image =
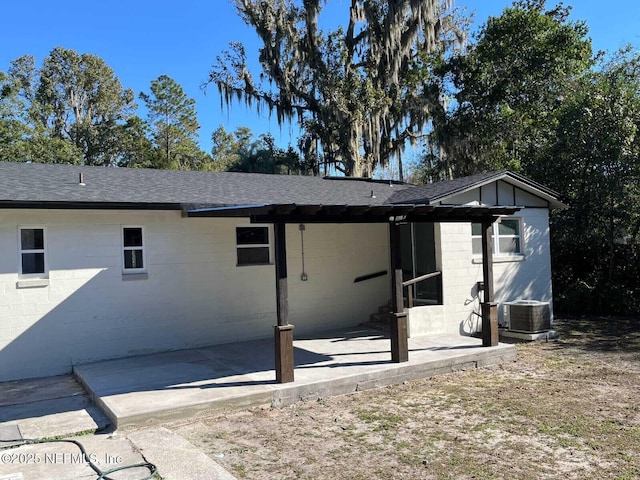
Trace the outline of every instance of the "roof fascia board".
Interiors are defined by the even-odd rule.
[[[181,204],[169,203],[146,203],[124,202],[76,202],[72,201],[68,202],[64,201],[22,201],[0,200],[0,209],[57,209],[80,210],[89,210],[93,209],[98,210],[182,210]]]
[[[248,204],[246,205],[231,205],[215,207],[205,207],[192,209],[188,209],[186,213],[197,213],[214,212],[235,210],[244,209],[252,209],[256,208],[267,207],[267,204]]]
[[[510,215],[522,209],[522,207],[514,206],[449,206],[445,207],[404,204],[400,205],[395,204],[374,206],[372,212],[364,215],[345,212],[331,213],[330,209],[335,206],[325,205],[319,213],[309,214],[300,213],[296,210],[290,213],[277,213],[277,205],[273,205],[273,210],[266,213],[257,209],[253,212],[243,211],[249,214],[253,223],[273,223],[277,222],[288,223],[378,223],[401,222],[478,222],[486,219],[492,221],[501,216]],[[223,212],[210,212],[208,216],[217,216]],[[423,207],[429,207],[426,211]]]

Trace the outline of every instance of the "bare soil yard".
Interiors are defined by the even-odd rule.
[[[640,479],[640,319],[598,319],[560,320],[556,326],[562,337],[556,342],[517,345],[518,361],[500,366],[460,372],[395,386],[295,405],[280,409],[254,409],[167,426],[189,439],[239,478],[258,479],[294,478],[307,479],[618,479]]]

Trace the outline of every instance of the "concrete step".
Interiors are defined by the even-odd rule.
[[[392,312],[392,309],[391,305],[387,304],[386,304],[378,307],[378,313],[383,314],[388,314]]]
[[[369,320],[374,323],[386,324],[390,324],[390,320],[393,316],[393,314],[389,313],[373,313],[372,315],[371,313]]]
[[[108,426],[111,422],[91,400],[89,396],[75,379],[68,375],[37,379],[16,381],[0,383],[0,426],[17,426],[24,438],[37,438],[59,436],[67,436],[99,430]]]
[[[368,321],[360,324],[361,327],[369,328],[370,329],[380,332],[387,337],[389,337],[390,331],[389,324],[383,324],[378,322],[374,322]]]

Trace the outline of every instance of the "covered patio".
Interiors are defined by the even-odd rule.
[[[345,394],[459,370],[482,367],[516,359],[515,345],[501,344],[483,348],[481,339],[456,335],[408,338],[408,361],[401,363],[393,362],[389,354],[389,337],[376,330],[356,328],[327,332],[307,338],[296,338],[293,342],[296,378],[294,383],[279,383],[276,378],[272,338],[98,362],[74,367],[74,373],[117,428],[135,425],[146,425],[204,413],[220,412],[229,409],[260,405],[283,406],[301,400],[313,400],[327,396]]]
[[[286,224],[326,223],[375,223],[388,225],[389,241],[391,314],[389,329],[390,346],[378,350],[390,352],[393,364],[409,362],[409,354],[407,312],[405,306],[405,287],[409,301],[409,307],[413,307],[412,294],[415,284],[443,273],[438,271],[416,277],[403,282],[401,232],[401,225],[409,223],[473,222],[481,224],[482,262],[483,280],[479,286],[483,292],[483,300],[481,304],[482,347],[498,347],[498,323],[497,304],[494,300],[493,257],[492,247],[493,223],[502,216],[511,215],[522,208],[515,206],[458,205],[431,205],[428,198],[424,198],[414,191],[405,198],[401,195],[395,202],[381,205],[359,204],[261,204],[221,206],[191,205],[183,206],[183,216],[190,218],[230,218],[249,217],[251,224],[273,224],[274,240],[275,292],[278,324],[274,326],[275,378],[278,383],[288,383],[297,381],[294,371],[299,361],[294,354],[294,325],[289,323],[289,291],[288,286]],[[364,277],[372,277],[387,271],[372,274]],[[372,189],[371,198],[376,198]]]

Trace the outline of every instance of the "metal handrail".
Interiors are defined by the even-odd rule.
[[[404,282],[402,283],[403,287],[404,287],[415,284],[421,281],[441,275],[443,273],[440,271],[436,271],[431,273],[420,276]]]

